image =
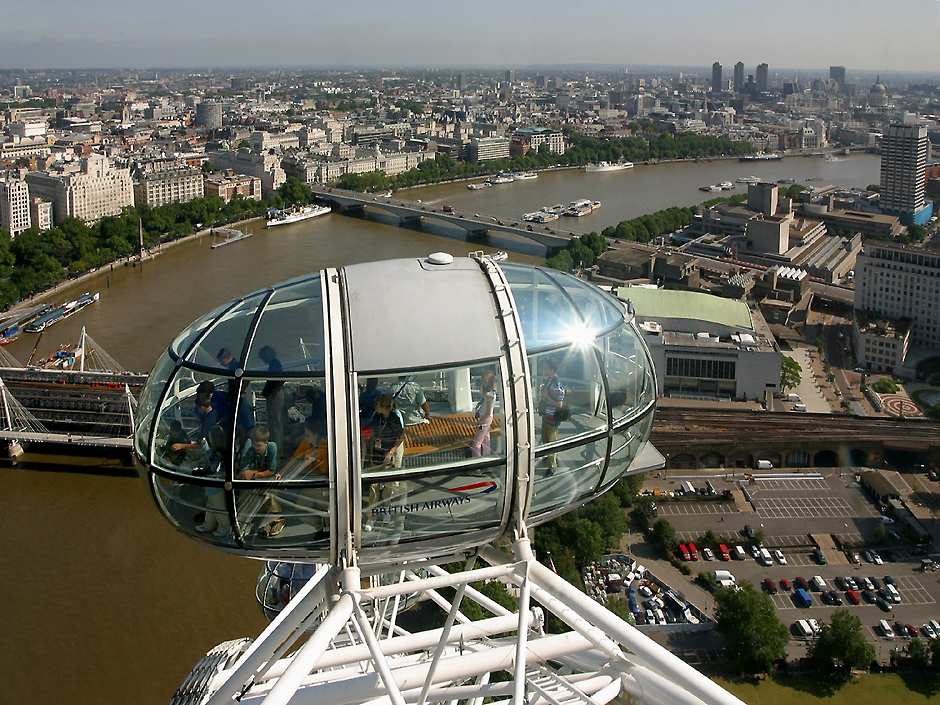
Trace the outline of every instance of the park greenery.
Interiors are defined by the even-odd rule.
[[[726,654],[732,666],[742,673],[765,673],[770,671],[775,661],[784,657],[789,636],[786,626],[780,622],[773,604],[768,595],[761,592],[749,583],[745,582],[736,588],[720,588],[715,591],[717,629],[724,638]]]
[[[569,272],[591,267],[599,256],[607,249],[607,239],[596,233],[590,233],[571,239],[564,248],[546,260],[546,266],[565,272]]]
[[[879,394],[892,394],[897,393],[899,387],[897,383],[892,379],[888,377],[884,377],[876,380],[870,385],[873,390]]]
[[[312,198],[309,187],[298,179],[289,178],[279,191],[263,201],[250,200],[237,196],[227,203],[217,197],[198,198],[185,203],[169,204],[155,208],[139,207],[127,208],[118,216],[105,217],[90,226],[77,219],[68,219],[41,234],[34,227],[13,238],[6,232],[0,230],[0,309],[4,309],[19,301],[64,281],[123,258],[138,254],[141,228],[145,248],[178,239],[198,230],[263,215],[269,207],[277,207],[310,202]]]
[[[802,380],[802,369],[798,362],[785,355],[781,355],[781,376],[780,389],[785,392],[797,388]]]
[[[621,138],[608,139],[574,135],[568,135],[568,148],[564,154],[555,154],[544,144],[539,149],[516,157],[475,162],[457,160],[447,154],[439,154],[432,160],[426,160],[413,169],[391,176],[382,171],[344,175],[333,183],[337,187],[359,191],[384,191],[440,182],[485,176],[505,171],[525,171],[549,168],[578,166],[601,161],[614,162],[624,160],[636,162],[703,158],[738,155],[753,152],[753,147],[749,143],[733,142],[724,138],[686,133],[677,135],[658,133]]]
[[[837,682],[847,682],[853,669],[867,668],[875,657],[875,651],[867,637],[865,629],[858,617],[844,609],[834,611],[830,623],[822,625],[820,634],[809,650],[809,658],[818,672],[827,675]]]

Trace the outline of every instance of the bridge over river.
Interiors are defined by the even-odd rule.
[[[567,245],[570,239],[581,234],[548,225],[504,220],[478,213],[458,212],[446,212],[444,207],[402,200],[395,197],[357,192],[313,184],[311,190],[318,200],[326,202],[337,212],[365,216],[368,211],[385,213],[397,217],[399,226],[421,230],[423,223],[436,221],[441,224],[462,229],[466,234],[466,240],[473,242],[485,242],[490,234],[501,233],[512,237],[500,241],[499,246],[505,249],[513,249],[513,241],[528,245],[524,253],[529,254],[533,243],[543,248],[545,255],[549,256]]]

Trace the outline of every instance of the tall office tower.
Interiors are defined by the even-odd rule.
[[[856,311],[863,311],[873,317],[908,323],[911,336],[910,344],[933,349],[940,349],[940,308],[935,304],[940,298],[940,252],[930,248],[906,246],[888,241],[866,240],[863,252],[857,257],[855,282],[856,286],[855,305]],[[903,362],[907,351],[901,348],[895,366]]]
[[[0,229],[7,232],[13,237],[31,227],[29,195],[29,188],[26,182],[18,178],[12,178],[6,179],[0,178]]]
[[[829,79],[838,84],[840,90],[844,87],[846,80],[846,68],[843,66],[830,66],[829,73]]]
[[[744,63],[739,61],[735,64],[734,71],[734,91],[737,93],[743,90],[745,73],[744,72]]]
[[[766,92],[769,88],[768,74],[769,68],[767,63],[762,63],[757,66],[756,75],[757,88],[759,92]]]
[[[711,91],[714,93],[720,93],[722,90],[722,85],[723,69],[721,63],[717,61],[713,63],[712,68]]]
[[[925,205],[926,164],[929,147],[926,124],[918,124],[914,115],[905,112],[901,122],[892,124],[884,131],[881,146],[880,203],[882,210],[899,215],[904,223],[924,223],[930,216],[931,206]]]
[[[515,69],[507,69],[505,72],[505,82],[509,84],[514,84],[516,79],[515,76]]]
[[[196,105],[196,118],[195,123],[197,127],[211,129],[218,129],[222,127],[222,103],[214,101],[203,101]]]
[[[461,71],[457,74],[456,83],[457,90],[462,93],[465,91],[466,85],[466,80],[465,73]]]

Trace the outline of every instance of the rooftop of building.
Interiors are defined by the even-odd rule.
[[[892,319],[862,310],[857,309],[855,313],[855,321],[860,333],[900,339],[907,335],[911,327],[911,319]]]
[[[746,303],[738,300],[724,298],[701,292],[630,287],[623,287],[618,290],[618,296],[622,299],[631,301],[638,316],[642,318],[680,318],[700,320],[735,328],[755,330],[754,320]]]
[[[823,215],[824,216],[835,217],[861,221],[876,222],[893,225],[899,223],[898,217],[886,214],[848,210],[833,210]]]

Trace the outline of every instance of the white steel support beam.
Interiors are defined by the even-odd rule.
[[[385,655],[381,649],[367,617],[359,604],[354,602],[353,607],[355,620],[359,627],[360,632],[374,662],[376,669],[380,676],[390,699],[393,705],[406,705],[396,681],[392,673]]]

